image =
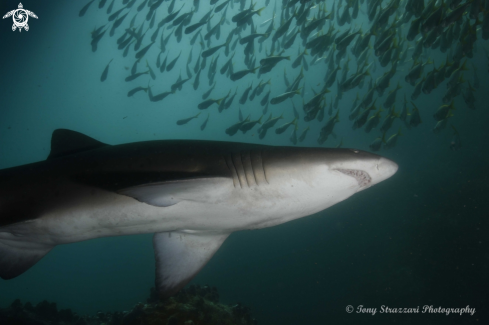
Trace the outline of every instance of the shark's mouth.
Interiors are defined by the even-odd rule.
[[[344,174],[352,177],[356,179],[360,187],[366,187],[370,184],[372,180],[369,174],[366,172],[362,170],[346,169],[335,169],[338,171]]]

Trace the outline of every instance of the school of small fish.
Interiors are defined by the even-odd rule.
[[[185,125],[198,118],[204,109],[209,111],[200,127],[203,131],[209,123],[209,117],[248,101],[254,101],[262,107],[263,115],[254,119],[239,109],[238,120],[223,131],[230,136],[255,129],[261,140],[272,127],[277,135],[292,129],[289,138],[294,145],[305,140],[308,135],[317,137],[318,144],[324,144],[330,136],[337,138],[334,130],[341,114],[348,117],[353,130],[362,129],[368,134],[374,129],[377,135],[369,146],[372,151],[393,148],[402,134],[401,129],[415,128],[424,120],[433,118],[433,132],[438,133],[445,129],[455,113],[454,99],[461,95],[468,109],[475,109],[477,105],[475,93],[480,86],[479,73],[485,71],[470,61],[481,47],[489,61],[489,51],[486,44],[489,39],[489,0],[343,0],[337,1],[275,0],[272,17],[262,17],[263,10],[270,6],[270,0],[255,1],[247,0],[98,0],[98,8],[106,10],[108,22],[92,31],[92,51],[96,52],[98,43],[106,34],[111,37],[118,33],[116,44],[123,57],[133,57],[133,65],[125,82],[140,83],[126,94],[130,97],[142,92],[153,102],[161,101],[185,87],[202,90],[202,101],[196,108],[196,115],[177,120],[176,125]],[[180,76],[166,92],[154,93],[149,83],[175,68],[178,62],[186,77]],[[440,87],[446,90],[439,107],[430,112],[418,109],[416,102]],[[284,116],[268,114],[269,104],[290,107],[294,115],[294,120],[275,126]],[[189,45],[190,50],[186,64],[179,61],[182,51],[168,50],[169,39]],[[228,95],[217,99],[210,97],[216,86],[215,76],[218,72],[230,81],[217,87],[226,89]],[[452,124],[453,139],[449,146],[453,151],[461,148],[460,136]],[[351,109],[340,104],[344,95],[351,96],[356,88],[357,92]],[[310,74],[322,76],[323,82],[314,86],[306,83]],[[283,82],[266,76],[271,71],[283,70]],[[302,110],[295,107],[294,96],[302,96]],[[78,13],[83,17],[95,0],[91,0]],[[102,73],[100,81],[107,80],[111,60]],[[199,87],[206,74],[210,89]],[[309,123],[315,120],[322,123],[320,129]],[[401,125],[396,133],[391,131],[396,122]],[[440,65],[436,65],[435,59],[444,56]],[[282,90],[272,93],[271,84]],[[356,65],[356,71],[350,68],[350,62]],[[299,133],[299,123],[306,125]],[[193,64],[194,51],[199,54]],[[202,6],[211,10],[198,10]]]

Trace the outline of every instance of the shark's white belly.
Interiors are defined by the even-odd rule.
[[[352,181],[352,186],[340,191],[332,182],[330,191],[315,192],[310,190],[310,184],[295,181],[280,187],[266,186],[248,188],[230,189],[225,195],[210,202],[202,201],[184,200],[167,207],[154,206],[124,195],[103,191],[94,196],[88,196],[76,204],[58,208],[37,219],[9,226],[4,233],[0,227],[0,239],[7,237],[43,243],[54,245],[81,241],[101,237],[178,231],[183,232],[216,232],[229,233],[240,230],[257,229],[276,225],[318,212],[354,194],[357,188],[356,183]]]

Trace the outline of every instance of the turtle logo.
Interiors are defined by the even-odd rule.
[[[30,16],[34,18],[38,19],[37,15],[31,11],[30,11],[23,9],[23,7],[22,3],[19,3],[18,8],[9,12],[3,16],[3,19],[7,18],[11,16],[13,17],[13,21],[12,30],[15,31],[18,27],[18,29],[20,33],[23,27],[27,32],[29,29],[29,27],[27,23],[28,21],[28,17]]]

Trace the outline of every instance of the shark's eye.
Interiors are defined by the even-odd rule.
[[[336,169],[340,172],[344,174],[355,178],[357,181],[360,187],[364,187],[370,184],[371,180],[371,179],[370,175],[366,172],[362,170],[346,169]]]

